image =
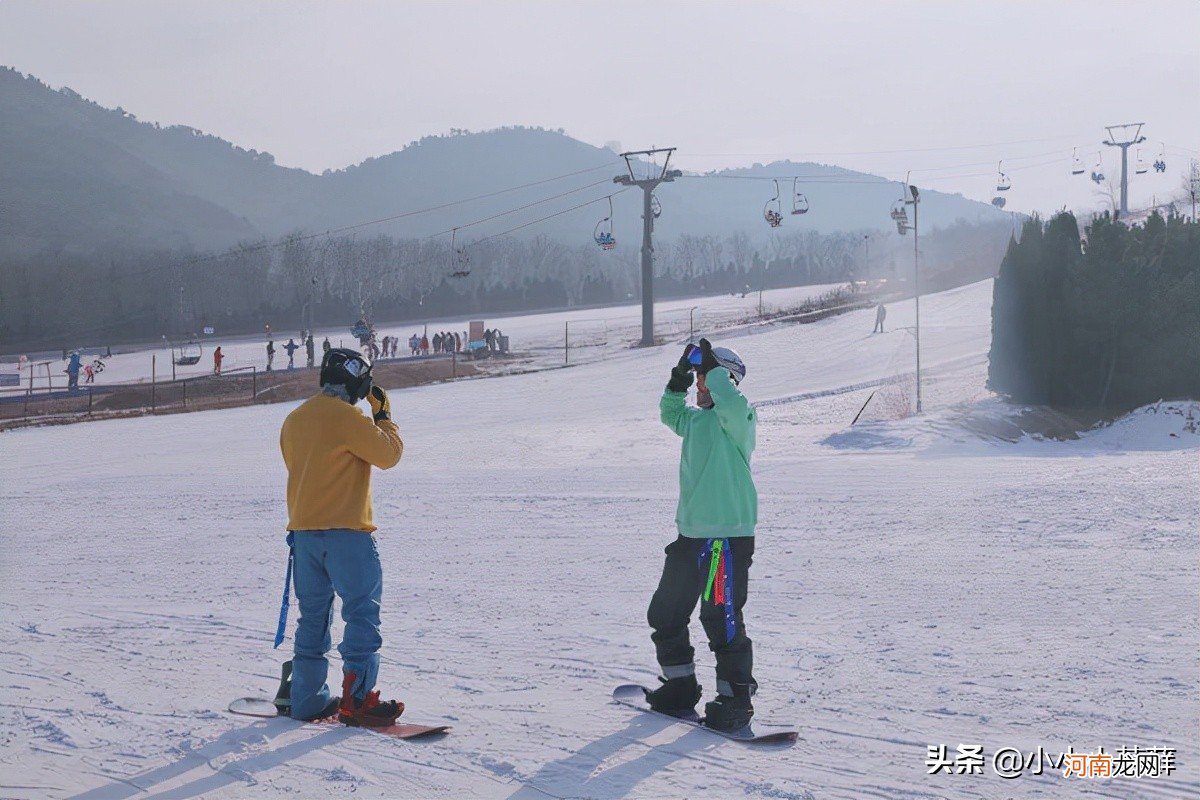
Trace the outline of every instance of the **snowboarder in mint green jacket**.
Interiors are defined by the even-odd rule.
[[[674,368],[660,403],[661,421],[683,439],[680,466],[680,495],[676,516],[678,536],[668,547],[662,576],[650,604],[648,618],[662,675],[660,688],[647,692],[647,699],[653,709],[680,716],[693,712],[702,692],[695,675],[694,654],[687,627],[698,601],[701,605],[700,617],[717,663],[717,697],[705,705],[705,724],[723,730],[738,730],[748,725],[753,714],[751,698],[758,686],[752,677],[752,644],[746,633],[742,612],[747,596],[747,582],[754,549],[754,530],[757,520],[757,495],[750,469],[750,458],[755,446],[756,413],[738,387],[746,373],[746,366],[735,351],[700,340],[699,346],[690,343]],[[694,379],[697,385],[697,406],[687,404],[687,393]]]

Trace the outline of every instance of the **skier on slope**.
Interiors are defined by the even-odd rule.
[[[290,694],[290,714],[294,719],[314,720],[336,713],[346,725],[380,727],[392,725],[405,708],[400,702],[380,700],[376,685],[379,661],[382,570],[375,541],[370,482],[372,466],[387,470],[398,463],[404,446],[390,412],[390,402],[382,387],[372,386],[371,363],[357,351],[334,347],[324,357],[320,374],[321,393],[302,403],[285,419],[279,440],[288,475],[289,543],[293,546],[295,591],[300,614],[295,635]],[[332,697],[326,681],[334,594],[339,595],[345,634],[338,648],[343,660],[342,698]],[[354,404],[365,398],[369,401],[374,420],[365,417]]]
[[[722,730],[736,730],[748,725],[753,714],[751,697],[758,687],[752,676],[752,644],[745,631],[742,610],[747,598],[747,580],[754,550],[754,530],[757,520],[757,495],[748,463],[755,445],[756,413],[738,387],[747,370],[735,351],[722,347],[713,348],[706,338],[697,346],[690,343],[674,369],[660,402],[660,420],[683,439],[680,469],[680,496],[676,516],[678,538],[667,547],[664,569],[647,614],[663,677],[659,688],[646,694],[653,709],[678,715],[693,711],[701,696],[687,627],[697,602],[702,600],[700,618],[716,660],[717,697],[705,705],[705,725]],[[695,372],[698,408],[687,406],[687,395]]]

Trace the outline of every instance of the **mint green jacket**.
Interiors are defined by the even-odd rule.
[[[706,384],[715,405],[709,410],[687,405],[687,393],[665,391],[660,401],[660,416],[663,423],[683,439],[680,466],[680,495],[676,517],[678,532],[683,536],[702,539],[753,536],[757,518],[757,494],[750,468],[750,458],[755,446],[756,428],[756,412],[733,383],[726,368],[717,367],[707,373]]]

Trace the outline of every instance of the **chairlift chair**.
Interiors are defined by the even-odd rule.
[[[1007,191],[1011,188],[1011,182],[1007,175],[1002,171],[1002,160],[998,164],[998,178],[997,180],[996,191],[1000,192]]]
[[[1165,173],[1166,169],[1165,154],[1165,144],[1160,146],[1160,153],[1158,158],[1154,161],[1153,166],[1156,172],[1161,173]]]
[[[653,217],[657,219],[661,216],[662,210],[661,204],[656,195],[651,194],[651,212]],[[611,207],[610,209],[610,215],[611,213]]]
[[[1102,159],[1099,151],[1097,151],[1097,158],[1095,166],[1092,171],[1090,177],[1091,180],[1098,185],[1102,183],[1105,179],[1105,176],[1103,172]]]
[[[792,215],[799,215],[807,213],[809,209],[809,203],[807,197],[802,193],[798,191],[798,179],[794,179],[793,184],[793,202]]]
[[[1003,209],[1006,204],[1006,199],[1002,196],[995,196],[991,201],[992,205],[999,209]]]
[[[775,193],[774,197],[767,201],[764,207],[763,215],[768,224],[772,228],[776,228],[781,226],[783,219],[781,211],[781,204],[779,200],[779,191],[778,180],[775,180]]]
[[[181,345],[179,349],[178,355],[174,360],[175,366],[192,366],[198,364],[202,356],[202,347],[198,342],[193,340]]]
[[[615,248],[616,242],[613,232],[612,220],[613,214],[612,200],[611,195],[608,197],[609,209],[609,214],[596,224],[593,234],[594,241],[604,250],[608,251]]]
[[[450,268],[448,276],[452,278],[463,278],[469,276],[470,272],[469,261],[469,257],[464,247],[460,247],[456,245],[457,228],[453,228],[452,233],[450,256]]]
[[[1149,166],[1142,156],[1141,148],[1138,147],[1135,164],[1135,174],[1144,174],[1148,172]]]
[[[1077,148],[1073,148],[1072,160],[1071,175],[1082,175],[1087,171],[1081,159],[1077,153]]]

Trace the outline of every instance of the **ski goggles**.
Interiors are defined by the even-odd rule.
[[[685,354],[689,363],[694,366],[698,366],[702,363],[703,353],[701,349],[698,345],[689,343],[685,350]]]
[[[353,377],[360,378],[370,373],[372,368],[371,363],[364,358],[352,358],[347,360],[343,363],[343,367],[347,373]]]

